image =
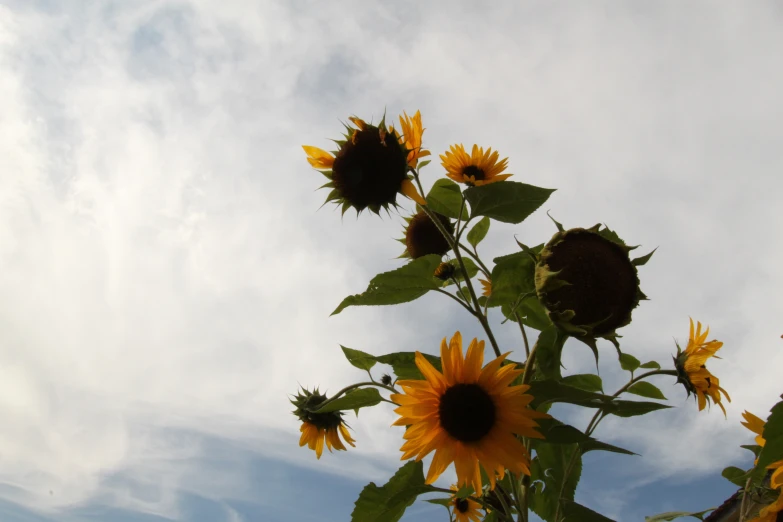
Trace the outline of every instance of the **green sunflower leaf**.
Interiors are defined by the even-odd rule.
[[[582,454],[592,451],[605,451],[629,455],[638,455],[628,450],[599,441],[589,436],[580,430],[572,426],[564,424],[553,418],[549,419],[542,419],[538,421],[540,427],[539,431],[545,438],[539,443],[558,444],[579,444]]]
[[[676,519],[684,517],[693,517],[703,521],[705,514],[709,513],[715,510],[715,508],[711,508],[706,510],[698,512],[689,512],[685,511],[669,512],[662,513],[651,517],[645,517],[645,522],[669,522]]]
[[[487,217],[483,217],[479,222],[474,225],[472,229],[468,232],[467,237],[468,242],[475,248],[486,236],[490,227],[490,219]]]
[[[552,325],[542,330],[535,344],[538,345],[536,362],[539,370],[544,377],[548,379],[556,379],[561,377],[560,371],[562,350],[565,343],[569,336],[554,325]]]
[[[498,518],[497,511],[492,511],[486,515],[483,519],[483,522],[497,522]]]
[[[651,361],[640,365],[639,368],[646,369],[655,369],[657,370],[661,368],[660,364],[655,361]]]
[[[431,160],[423,160],[425,161],[420,161],[417,166],[418,169],[420,169],[426,166],[431,163]]]
[[[591,374],[576,374],[574,375],[566,376],[561,381],[563,384],[591,392],[598,392],[602,393],[603,391],[601,378],[597,375]]]
[[[646,264],[650,259],[657,249],[658,248],[656,248],[648,254],[634,259],[631,261],[633,265],[637,266],[641,266]]]
[[[424,378],[415,363],[415,352],[397,352],[395,353],[374,357],[376,361],[383,364],[387,364],[392,366],[394,372],[398,379],[403,380],[409,379],[414,380],[423,380]],[[438,371],[442,370],[440,358],[427,354],[422,354]]]
[[[611,519],[604,516],[582,505],[572,501],[567,501],[564,505],[565,522],[616,522]]]
[[[640,381],[628,388],[627,392],[630,393],[649,398],[664,400],[667,400],[659,388],[648,382]]]
[[[605,451],[635,456],[639,456],[635,452],[606,443],[595,439],[591,439],[580,444],[583,454],[592,451]]]
[[[350,364],[359,369],[369,371],[376,363],[375,357],[362,351],[349,348],[340,345],[343,352]]]
[[[621,417],[630,417],[643,415],[658,410],[671,408],[671,406],[658,403],[642,401],[635,401],[615,400],[602,407],[605,413],[615,415]]]
[[[514,304],[522,294],[535,294],[535,262],[530,255],[524,252],[518,252],[513,254],[498,257],[493,260],[495,264],[491,274],[492,292],[489,302],[490,307]],[[533,248],[534,252],[539,253],[544,245],[542,244]]]
[[[358,409],[365,407],[369,407],[377,405],[382,401],[382,397],[376,388],[359,388],[346,393],[345,395],[326,404],[315,412],[318,413],[325,413],[337,411],[347,411],[354,410],[358,413]]]
[[[462,201],[462,196],[459,186],[454,182],[446,178],[436,180],[426,197],[427,204],[431,210],[447,217],[454,219],[458,219]],[[466,210],[463,214],[463,219],[468,216]]]
[[[543,204],[555,190],[537,187],[522,183],[505,180],[503,181],[469,188],[465,190],[464,195],[471,208],[471,216],[485,216],[502,222],[517,224],[523,221]]]
[[[546,311],[537,296],[533,295],[525,295],[523,294],[515,306],[506,304],[502,305],[501,310],[504,316],[510,321],[517,322],[516,316],[518,315],[522,320],[523,324],[536,330],[542,331],[552,325]]]
[[[431,487],[424,484],[423,464],[421,461],[410,461],[401,467],[387,483],[380,487],[373,482],[365,486],[355,503],[355,507],[351,515],[352,522],[364,522],[368,521],[383,522],[396,522],[401,519],[406,509],[414,503],[418,495],[431,491]]]
[[[623,369],[630,372],[633,372],[641,366],[640,361],[632,355],[625,353],[620,353],[619,358],[620,364]]]
[[[760,483],[764,476],[768,473],[767,466],[773,463],[783,459],[783,400],[774,406],[765,424],[762,436],[766,442],[759,455],[758,462],[753,472],[754,484]]]
[[[547,522],[555,522],[557,512],[562,514],[565,503],[573,500],[577,485],[581,477],[582,461],[577,444],[545,444],[535,438],[532,442],[536,455],[531,464],[531,480],[535,485],[533,494],[530,500],[530,506],[533,511]]]
[[[403,266],[394,270],[377,275],[371,280],[366,292],[346,297],[331,315],[336,315],[349,306],[393,305],[412,301],[422,296],[431,290],[439,287],[439,282],[433,275],[442,258],[436,254],[431,254],[414,260]]]
[[[762,447],[758,445],[741,445],[740,447],[744,449],[746,449],[752,452],[753,452],[755,457],[758,457],[761,451]]]
[[[453,502],[451,498],[438,498],[436,499],[426,499],[426,502],[447,507],[451,506]]]
[[[734,466],[729,466],[724,469],[721,474],[722,476],[734,484],[740,487],[744,488],[747,480],[751,473],[747,471]]]
[[[533,396],[533,400],[530,405],[536,409],[540,409],[540,406],[551,403],[568,403],[587,407],[598,408],[604,408],[611,402],[612,397],[607,395],[588,391],[575,387],[567,385],[555,379],[535,380],[530,385],[530,389],[526,393]]]

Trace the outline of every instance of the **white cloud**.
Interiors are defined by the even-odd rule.
[[[564,9],[534,2],[478,9],[465,3],[408,5],[247,2],[192,2],[104,3],[46,11],[20,4],[0,9],[0,313],[2,323],[0,413],[11,421],[0,433],[0,480],[28,492],[23,504],[52,509],[106,495],[104,476],[120,472],[151,478],[162,490],[151,502],[137,492],[114,492],[113,503],[153,512],[176,513],[176,491],[188,481],[182,464],[167,460],[172,444],[155,451],[171,425],[278,449],[282,458],[314,465],[312,455],[295,447],[296,425],[284,397],[299,383],[337,389],[359,376],[341,360],[337,343],[374,352],[437,348],[440,338],[458,329],[479,333],[452,304],[430,297],[417,304],[391,309],[351,309],[328,319],[341,297],[361,290],[374,273],[397,266],[399,219],[339,217],[327,207],[315,212],[326,194],[314,191],[320,181],[303,160],[301,143],[326,147],[344,118],[423,109],[427,142],[435,153],[456,140],[493,146],[509,157],[514,179],[558,189],[546,206],[567,227],[605,222],[643,252],[661,247],[641,273],[643,288],[652,300],[642,304],[624,335],[624,347],[641,358],[667,362],[674,337],[685,338],[688,314],[709,324],[726,346],[710,366],[733,396],[728,425],[716,412],[696,414],[690,402],[664,425],[653,418],[607,425],[610,440],[632,440],[658,475],[683,470],[714,472],[726,464],[707,457],[743,442],[738,413],[747,408],[761,415],[777,400],[779,379],[783,250],[775,239],[783,221],[776,205],[783,187],[779,154],[782,76],[775,64],[781,13],[775,5],[598,5]],[[400,440],[388,427],[394,415],[380,407],[353,420],[360,446],[352,453],[368,458],[321,459],[320,468],[372,477],[396,465]],[[529,245],[548,240],[554,228],[542,211],[520,226],[495,226],[484,248],[488,258],[513,250],[512,232]],[[569,370],[589,371],[591,353],[576,346],[567,349]],[[675,440],[685,440],[691,449],[686,459],[673,459],[666,449]],[[608,362],[602,373],[609,384],[620,379]],[[424,177],[434,179],[441,170],[433,164]],[[512,329],[500,339],[517,343]]]

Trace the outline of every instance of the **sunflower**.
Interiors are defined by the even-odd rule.
[[[694,336],[694,329],[693,320],[691,319],[688,345],[683,352],[677,344],[678,352],[674,362],[679,375],[678,381],[684,385],[688,394],[694,393],[698,400],[699,411],[703,410],[709,399],[720,407],[726,416],[726,411],[721,401],[721,391],[729,402],[732,402],[729,396],[719,383],[719,379],[709,372],[704,363],[722,347],[723,343],[716,340],[706,341],[709,331],[709,327],[702,334],[701,323],[697,321],[697,328]]]
[[[506,469],[518,474],[530,474],[528,452],[514,434],[534,438],[544,438],[535,429],[538,425],[533,419],[548,418],[547,414],[527,408],[534,397],[524,394],[530,387],[526,385],[509,386],[514,379],[523,373],[513,364],[500,367],[509,352],[495,359],[482,369],[484,342],[473,339],[463,359],[461,332],[456,332],[448,345],[443,338],[441,346],[442,373],[432,366],[420,352],[416,351],[415,362],[425,379],[397,381],[405,394],[391,394],[391,400],[400,406],[394,411],[401,416],[393,425],[407,426],[401,461],[414,457],[418,460],[436,450],[426,478],[426,484],[432,484],[453,461],[456,469],[458,487],[472,486],[477,495],[482,489],[479,465],[483,467],[490,481],[490,489],[495,489],[496,473],[502,479]]]
[[[303,394],[298,394],[295,399],[291,401],[297,408],[293,412],[302,422],[300,429],[301,435],[299,443],[300,447],[307,444],[310,449],[316,452],[317,459],[320,459],[325,444],[331,453],[333,449],[345,451],[347,449],[341,441],[340,434],[348,444],[355,447],[354,441],[342,419],[342,413],[338,411],[322,413],[314,413],[310,410],[315,409],[326,400],[326,396],[322,395],[316,389],[313,393],[303,389]]]
[[[483,289],[482,295],[487,296],[485,297],[490,297],[492,290],[492,285],[491,280],[487,280],[481,279],[479,277],[479,281],[482,285]]]
[[[458,183],[464,183],[469,186],[480,186],[504,180],[512,176],[512,174],[501,174],[507,168],[508,158],[498,161],[499,155],[497,151],[493,152],[490,147],[485,153],[483,148],[473,145],[471,154],[466,153],[463,144],[449,146],[450,150],[440,157],[443,166],[447,171],[447,176]]]
[[[461,499],[457,497],[456,493],[459,489],[456,484],[452,484],[450,489],[455,492],[451,499],[455,517],[455,522],[481,522],[480,514],[480,504],[469,497]]]
[[[535,283],[537,295],[553,323],[569,333],[581,339],[603,337],[611,339],[616,337],[616,330],[631,323],[632,312],[644,296],[639,287],[638,272],[628,253],[630,249],[620,239],[610,239],[613,234],[597,225],[588,229],[578,228],[558,231],[542,249],[535,269]]]
[[[451,248],[449,243],[430,217],[421,209],[417,214],[405,219],[407,223],[404,233],[405,237],[399,241],[406,245],[406,249],[400,257],[408,257],[415,259],[431,254],[445,255]],[[434,213],[442,226],[453,236],[454,230],[454,225],[449,219],[439,213]]]
[[[367,208],[378,214],[381,208],[388,209],[390,205],[397,206],[396,196],[399,192],[422,205],[426,205],[426,201],[421,197],[407,174],[408,168],[407,159],[410,151],[400,142],[401,138],[397,134],[393,127],[387,128],[384,119],[375,127],[356,117],[350,117],[350,121],[354,124],[355,129],[346,125],[347,133],[344,140],[336,140],[340,150],[331,153],[312,146],[303,146],[308,162],[329,180],[322,188],[328,187],[332,189],[325,202],[333,201],[342,206],[343,213],[352,206],[358,213]]]
[[[446,281],[453,277],[456,272],[455,266],[451,263],[447,262],[442,262],[436,269],[434,273],[435,277],[443,281]]]
[[[411,118],[404,111],[404,116],[399,116],[402,132],[401,143],[405,146],[408,151],[407,162],[408,166],[415,169],[417,167],[419,158],[431,155],[429,151],[422,148],[422,137],[424,130],[422,124],[420,111],[417,111],[415,115]]]

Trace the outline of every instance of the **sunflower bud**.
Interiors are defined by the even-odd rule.
[[[456,272],[456,267],[452,263],[444,262],[439,265],[434,272],[434,276],[442,281],[446,281],[453,277]]]
[[[557,232],[541,252],[535,273],[535,284],[537,295],[546,309],[551,320],[571,335],[590,338],[601,337],[614,338],[615,330],[630,323],[632,311],[645,296],[640,290],[637,271],[629,256],[630,248],[620,242],[610,239],[611,234],[599,232],[600,224],[590,229],[578,228]]]
[[[387,386],[391,385],[392,381],[392,377],[388,374],[384,374],[381,378],[381,382],[382,384]]]
[[[300,438],[300,446],[308,445],[309,449],[314,450],[319,460],[323,451],[324,443],[331,453],[333,448],[339,450],[347,450],[342,442],[340,436],[351,446],[356,446],[342,418],[342,413],[338,411],[322,413],[315,413],[311,411],[316,409],[328,398],[324,395],[320,394],[317,388],[313,393],[304,388],[291,402],[296,408],[292,413],[297,416],[302,423],[300,430],[302,434]]]

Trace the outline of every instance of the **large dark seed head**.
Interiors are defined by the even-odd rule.
[[[476,384],[469,384],[459,383],[448,388],[441,398],[439,406],[439,415],[441,427],[452,437],[462,442],[475,442],[480,440],[488,434],[494,426],[496,421],[496,407],[491,397],[483,388]]]
[[[355,130],[353,135],[345,143],[336,155],[332,170],[333,174],[332,181],[344,200],[360,211],[368,207],[384,207],[395,203],[397,194],[407,174],[407,153],[400,145],[394,133],[381,131],[376,127],[368,125],[362,130]]]
[[[405,232],[405,241],[408,253],[414,259],[431,254],[445,255],[450,249],[449,243],[440,231],[435,224],[425,212],[419,211],[411,220]],[[446,217],[439,214],[435,213],[436,216],[445,229],[453,235],[454,229],[453,225]]]
[[[469,505],[468,500],[464,498],[460,499],[459,498],[455,500],[455,509],[461,513],[467,513],[469,509]]]
[[[639,285],[637,271],[624,247],[592,231],[583,229],[574,229],[556,235],[543,250],[537,267],[536,286],[540,298],[548,310],[558,313],[573,311],[575,316],[569,322],[577,327],[593,325],[591,332],[593,336],[605,335],[630,322],[632,310],[638,305]],[[548,288],[547,274],[558,272],[555,279],[569,283],[562,286],[553,285]]]

